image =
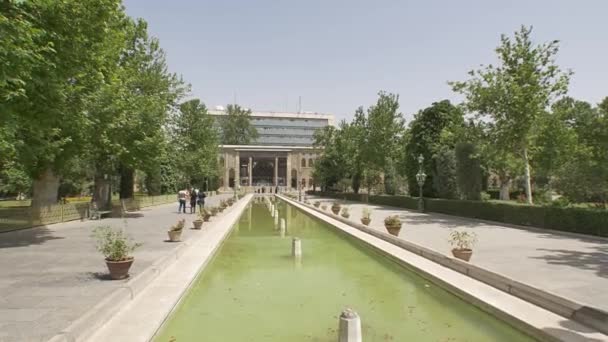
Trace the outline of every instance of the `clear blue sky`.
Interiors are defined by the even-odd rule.
[[[149,22],[149,31],[159,39],[168,56],[170,69],[182,75],[192,86],[192,96],[199,97],[210,107],[232,103],[235,91],[238,104],[258,110],[297,110],[298,96],[302,96],[303,110],[333,113],[338,119],[351,117],[357,107],[373,104],[380,89],[400,94],[401,110],[408,118],[420,109],[444,98],[459,101],[445,81],[465,79],[467,71],[483,63],[492,63],[501,32],[512,34],[521,24],[534,25],[534,39],[539,42],[557,39],[562,43],[557,62],[565,69],[572,69],[575,73],[571,81],[570,95],[596,104],[608,94],[608,1],[604,0],[501,0],[336,1],[328,0],[285,1],[222,0],[210,1],[182,0],[124,0],[127,11],[132,17],[141,17]]]

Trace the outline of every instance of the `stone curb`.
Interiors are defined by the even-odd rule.
[[[297,202],[299,204],[315,211],[323,214],[357,229],[407,250],[437,263],[508,293],[557,314],[598,330],[603,333],[608,334],[608,313],[600,309],[588,306],[520,282],[496,273],[435,251],[431,249],[417,245],[389,234],[346,219],[331,212],[327,212],[308,204]],[[278,196],[282,199],[295,202],[291,199]]]
[[[123,307],[131,301],[168,267],[178,260],[188,246],[195,245],[200,240],[200,236],[192,236],[188,240],[183,241],[166,255],[158,259],[136,276],[130,279],[123,285],[115,289],[111,290],[112,292],[84,314],[51,338],[48,342],[70,342],[83,341],[90,337],[93,333],[109,320],[117,310]],[[235,205],[226,209],[222,214],[222,217],[227,213],[232,211]]]

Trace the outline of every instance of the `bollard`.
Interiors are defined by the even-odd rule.
[[[298,258],[300,258],[302,255],[302,246],[300,238],[294,237],[292,241],[292,256]]]
[[[359,315],[353,310],[347,307],[341,314],[339,320],[339,342],[362,342],[361,321]]]

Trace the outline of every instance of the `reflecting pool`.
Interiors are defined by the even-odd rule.
[[[313,218],[285,203],[278,203],[279,216],[286,220],[286,229],[282,231],[264,204],[256,201],[245,210],[239,222],[213,259],[200,275],[173,314],[157,334],[156,341],[337,341],[338,314],[344,307],[351,307],[361,315],[364,341],[533,341],[533,339],[438,287],[324,223]],[[302,259],[296,260],[291,255],[292,236],[302,239]]]

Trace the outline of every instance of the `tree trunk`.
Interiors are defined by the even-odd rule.
[[[501,181],[499,199],[507,201],[510,200],[510,190],[511,180],[505,177],[500,177],[500,183]]]
[[[104,174],[96,173],[94,181],[94,190],[93,199],[96,203],[99,210],[111,210],[111,182],[109,178],[104,177]]]
[[[525,183],[526,199],[528,204],[533,204],[532,192],[531,187],[531,182],[530,165],[528,156],[527,149],[525,146],[523,149],[523,155],[525,166],[525,170],[524,179]]]
[[[120,198],[123,199],[133,198],[134,194],[134,169],[121,165],[120,170]]]
[[[31,204],[32,207],[40,207],[44,205],[56,204],[58,199],[58,192],[60,180],[49,167],[33,182],[33,194]]]

